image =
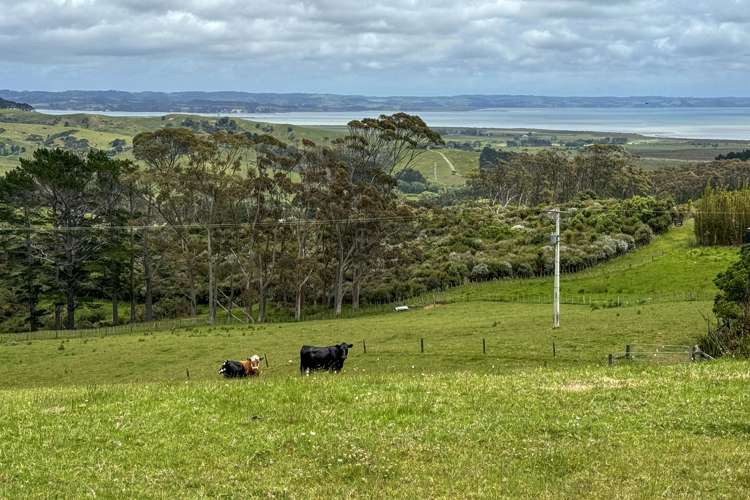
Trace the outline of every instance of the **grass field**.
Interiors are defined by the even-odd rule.
[[[541,279],[464,287],[474,295],[402,313],[381,313],[348,319],[248,326],[196,327],[115,336],[26,341],[21,337],[1,337],[0,351],[0,497],[198,497],[305,498],[318,497],[547,498],[742,497],[750,485],[747,413],[750,409],[749,372],[746,361],[687,362],[687,353],[663,357],[651,355],[607,366],[607,353],[621,353],[627,343],[638,353],[655,353],[658,345],[692,345],[702,333],[711,302],[694,300],[599,308],[588,305],[563,305],[561,329],[552,331],[549,304],[497,302],[492,296],[508,285],[531,294],[543,284]],[[710,275],[730,261],[736,249],[693,249],[689,226],[664,235],[650,246],[605,265],[590,275],[565,277],[563,291],[592,286],[605,279],[636,292],[677,290],[690,280],[710,288]],[[298,352],[300,344],[329,344],[344,341],[355,344],[342,374],[299,377]],[[215,373],[221,361],[257,352],[266,354],[270,364],[259,379],[226,381]]]
[[[561,297],[563,301],[577,302],[582,301],[627,301],[632,304],[645,302],[701,299],[709,301],[717,291],[713,282],[716,275],[727,268],[737,257],[737,249],[733,247],[699,247],[694,244],[693,223],[690,219],[685,225],[671,230],[644,247],[585,272],[564,275],[561,280]],[[495,281],[456,288],[445,293],[442,298],[449,300],[540,300],[549,302],[551,298],[551,277],[519,280]]]
[[[750,485],[747,412],[750,402],[747,365],[734,361],[705,365],[560,369],[543,368],[505,373],[477,373],[457,364],[450,373],[389,374],[384,368],[372,374],[346,373],[340,376],[268,378],[257,380],[108,385],[0,391],[0,440],[0,496],[9,498],[54,497],[156,498],[233,497],[268,498],[496,498],[501,497],[554,498],[743,497]]]

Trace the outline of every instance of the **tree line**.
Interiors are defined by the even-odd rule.
[[[700,198],[707,187],[736,190],[750,185],[750,167],[742,154],[731,154],[710,163],[667,167],[647,171],[637,166],[635,158],[619,145],[596,144],[588,146],[572,155],[562,151],[550,149],[534,152],[517,153],[485,147],[480,156],[478,173],[468,181],[468,196],[482,196],[500,205],[515,204],[558,203],[565,202],[580,196],[626,198],[637,195],[652,195],[673,199],[679,204]]]
[[[592,145],[580,151],[574,156],[555,150],[516,153],[485,148],[480,156],[479,173],[467,182],[472,195],[484,197],[501,206],[516,204],[525,205],[534,205],[542,203],[562,203],[584,195],[594,198],[627,198],[640,194],[647,194],[650,190],[649,178],[643,171],[633,165],[631,156],[620,146],[608,145]]]
[[[54,328],[76,328],[76,311],[87,298],[107,299],[112,305],[111,324],[119,324],[121,303],[129,303],[129,321],[156,319],[157,315],[199,314],[203,303],[212,322],[220,312],[242,321],[266,321],[270,299],[293,308],[295,318],[300,319],[305,304],[318,303],[341,315],[346,293],[356,310],[366,279],[383,259],[393,258],[398,246],[388,244],[399,231],[399,221],[411,214],[395,194],[396,172],[409,167],[428,146],[442,144],[442,139],[417,116],[401,113],[349,122],[347,134],[326,147],[304,140],[301,147],[290,146],[268,135],[226,131],[203,134],[184,128],[167,128],[137,135],[133,141],[133,154],[138,164],[93,151],[84,156],[57,149],[38,149],[31,159],[24,159],[0,181],[0,214],[4,226],[3,293],[23,310],[24,323],[32,330],[40,328],[42,316],[54,314]]]

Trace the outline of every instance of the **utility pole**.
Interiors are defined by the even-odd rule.
[[[553,296],[553,328],[559,328],[560,320],[560,253],[560,221],[561,213],[559,208],[551,210],[555,217],[555,231],[551,236],[551,243],[555,245],[554,281]]]

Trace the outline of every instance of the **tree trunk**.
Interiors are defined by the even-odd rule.
[[[352,286],[352,310],[359,310],[360,306],[360,299],[361,279],[361,275],[358,273],[356,277],[353,277]]]
[[[209,225],[207,228],[207,243],[209,282],[209,320],[210,324],[214,324],[216,321],[216,289],[214,267],[212,249],[212,232]]]
[[[246,277],[245,284],[245,305],[246,317],[248,318],[248,322],[250,322],[253,316],[252,312],[253,306],[253,302],[251,299],[251,295],[252,283],[249,277]]]
[[[258,322],[261,323],[265,322],[266,316],[267,290],[266,286],[262,285],[259,288],[259,305]]]
[[[296,292],[295,309],[295,321],[299,321],[301,320],[303,301],[303,293],[304,285],[298,287]]]
[[[65,325],[66,329],[71,330],[75,330],[75,311],[76,307],[75,300],[75,295],[71,289],[66,290],[66,314]]]
[[[32,269],[34,264],[33,260],[31,236],[31,230],[26,231],[25,240],[26,253],[27,293],[28,294],[27,301],[29,317],[29,325],[30,331],[36,331],[38,326],[36,309],[37,301],[37,297]],[[28,207],[24,207],[25,217],[27,224],[27,228],[30,228],[28,211]]]
[[[144,301],[144,320],[148,322],[153,321],[154,317],[153,310],[153,270],[148,239],[148,231],[144,229],[143,234],[143,248],[145,292]]]
[[[118,296],[116,293],[113,295],[112,302],[112,324],[114,325],[118,325],[119,323],[119,305]]]
[[[343,259],[340,259],[337,263],[336,275],[334,304],[335,312],[335,316],[340,316],[342,312],[343,295],[344,275],[344,266]]]
[[[64,305],[60,303],[56,303],[55,306],[55,330],[58,331],[62,329],[62,305]]]
[[[190,313],[191,317],[197,317],[197,291],[196,289],[194,272],[195,266],[195,260],[194,255],[188,258],[187,265],[188,289],[188,294],[190,302]]]
[[[129,273],[129,287],[130,309],[130,323],[135,323],[136,319],[136,307],[135,284],[135,265],[134,242],[133,230],[131,228],[130,233],[130,250]]]

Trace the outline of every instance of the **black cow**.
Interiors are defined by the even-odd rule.
[[[304,374],[314,370],[325,370],[337,373],[341,371],[348,354],[348,349],[352,348],[353,344],[342,343],[337,345],[325,347],[307,346],[302,346],[300,353],[300,373]]]
[[[246,375],[245,367],[243,365],[240,361],[226,360],[221,366],[218,373],[222,375],[226,378],[230,378],[245,377]]]

